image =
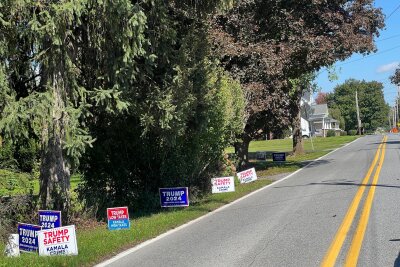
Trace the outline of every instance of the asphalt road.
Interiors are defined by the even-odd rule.
[[[381,151],[385,154],[383,165],[379,167],[380,156],[368,183],[363,184],[363,180],[371,166],[383,136],[366,136],[332,153],[304,168],[289,178],[275,183],[257,193],[158,240],[124,255],[108,261],[106,266],[322,266],[345,266],[347,257],[356,258],[357,266],[400,266],[400,137],[396,135],[389,135],[385,146],[381,146]],[[345,217],[361,187],[364,191],[353,220],[350,220],[350,228],[340,235],[344,240],[340,246],[332,249],[332,242],[337,239],[339,227],[346,221]],[[362,212],[367,212],[365,234],[361,234],[361,246],[359,256],[349,255],[350,249],[357,240],[353,241]],[[379,172],[379,179],[375,186],[370,186],[375,172]],[[336,251],[337,257],[325,262],[328,252]],[[370,210],[368,206],[368,198],[372,200]],[[370,196],[371,188],[375,188],[374,195]]]

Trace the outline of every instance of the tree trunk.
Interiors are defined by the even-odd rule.
[[[251,139],[248,135],[244,135],[243,139],[242,137],[242,142],[236,142],[234,146],[235,146],[235,152],[239,159],[238,168],[238,170],[243,170],[247,165],[249,161],[248,160],[249,144],[251,140]]]
[[[63,148],[63,142],[66,136],[65,129],[66,120],[64,111],[65,105],[65,91],[63,78],[61,72],[52,74],[51,80],[53,97],[52,115],[51,122],[44,129],[44,136],[42,146],[43,146],[43,150],[41,158],[40,175],[40,190],[39,195],[42,209],[48,209],[61,210],[63,213],[63,219],[68,219],[70,204],[70,167]]]
[[[301,123],[301,106],[300,108],[301,100],[301,93],[299,94],[298,92],[298,96],[292,106],[292,126],[293,146],[293,154],[296,155],[300,155],[304,154],[303,140],[302,136]]]

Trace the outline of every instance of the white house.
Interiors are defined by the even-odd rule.
[[[311,112],[309,116],[308,120],[310,124],[311,134],[314,136],[320,136],[325,137],[328,130],[334,130],[338,134],[342,131],[339,127],[339,121],[336,120],[329,116],[329,112],[327,104],[312,104],[311,107]]]
[[[334,130],[338,136],[342,130],[339,127],[339,121],[335,120],[330,116],[327,104],[315,104],[312,93],[308,91],[303,93],[301,100],[301,122],[302,136],[305,138],[313,136],[319,136],[326,137],[327,131],[330,130]]]

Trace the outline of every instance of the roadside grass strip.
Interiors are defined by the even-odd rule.
[[[385,136],[382,140],[377,150],[374,158],[363,180],[352,201],[342,222],[321,264],[321,267],[328,267],[335,266],[336,261],[345,240],[352,224],[365,191],[366,187],[369,182],[371,176],[379,160],[380,160],[378,166],[373,179],[373,184],[376,184],[380,171],[383,162],[386,142],[388,136]],[[364,236],[366,225],[365,220],[360,219],[365,225],[363,226],[359,226],[357,230],[358,233],[354,238],[353,243],[357,243],[357,245],[352,245],[349,251],[348,257],[352,260],[353,264],[355,259],[349,256],[351,251],[355,252],[360,249],[362,241],[362,237],[360,241],[360,235]],[[363,216],[369,218],[369,211],[362,215]],[[372,206],[373,194],[372,192],[372,196],[369,196],[371,204]],[[364,207],[364,212],[367,205],[367,201]],[[357,263],[358,255],[357,253],[357,258],[355,261]],[[354,266],[356,265],[345,265],[348,266]],[[372,188],[376,189],[374,186]]]
[[[235,184],[236,191],[222,194],[211,194],[201,200],[194,202],[188,208],[171,208],[165,211],[144,217],[141,217],[130,220],[131,227],[129,230],[109,231],[106,223],[93,229],[85,230],[76,229],[79,252],[79,256],[64,256],[40,257],[36,254],[30,253],[23,253],[20,257],[12,258],[5,257],[3,253],[4,249],[4,244],[0,245],[1,256],[0,257],[0,266],[91,266],[104,260],[124,250],[134,246],[195,219],[267,185],[272,182],[265,179],[246,184]],[[132,217],[136,217],[133,213]]]

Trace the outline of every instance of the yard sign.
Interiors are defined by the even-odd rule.
[[[248,183],[257,180],[257,175],[255,169],[256,168],[253,168],[237,173],[237,175],[240,181],[240,183]]]
[[[188,187],[178,187],[174,188],[161,188],[159,189],[160,195],[160,199],[161,207],[184,207],[189,206],[189,200]]]
[[[61,211],[45,210],[39,210],[39,225],[42,226],[42,229],[49,229],[61,227]]]
[[[286,161],[286,153],[282,152],[283,153],[272,153],[272,155],[273,161],[280,162]]]
[[[116,207],[114,208],[108,208],[107,211],[108,225],[108,229],[111,230],[129,229],[130,227],[129,215],[128,211],[128,207]]]
[[[39,231],[38,237],[39,243],[39,255],[42,256],[70,255],[78,255],[78,249],[77,245],[75,228],[74,224],[69,226],[67,226],[51,229],[47,229]]]
[[[216,193],[233,192],[235,191],[234,178],[235,177],[222,177],[218,178],[215,178],[211,179],[212,189],[212,193]]]
[[[38,233],[41,229],[41,226],[29,224],[22,223],[18,223],[19,246],[20,251],[30,252],[39,250],[38,249]]]

